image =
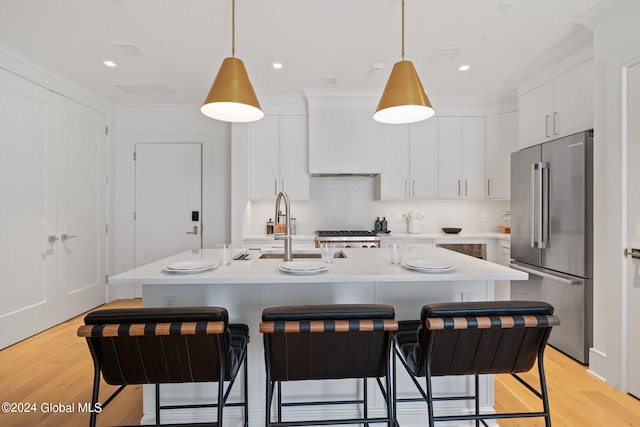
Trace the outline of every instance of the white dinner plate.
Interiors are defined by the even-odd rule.
[[[410,268],[421,269],[428,270],[426,269],[443,270],[451,269],[451,265],[446,264],[442,262],[431,260],[417,259],[408,260],[404,261],[405,265]]]
[[[288,273],[299,274],[311,274],[327,270],[328,266],[327,264],[321,262],[307,261],[295,261],[291,262],[288,262],[280,265],[280,270]]]
[[[164,270],[169,272],[178,273],[188,273],[205,271],[211,269],[216,268],[219,264],[211,261],[199,260],[194,260],[190,261],[183,261],[170,264],[165,267]]]
[[[410,270],[418,272],[427,273],[437,274],[438,273],[444,273],[453,270],[453,267],[441,268],[418,268],[409,266],[403,262],[402,266]]]

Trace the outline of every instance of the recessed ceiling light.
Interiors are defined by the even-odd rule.
[[[381,62],[374,62],[370,64],[369,67],[371,71],[377,71],[382,69],[385,67],[385,63]]]
[[[278,62],[274,62],[272,65],[274,69],[281,69],[283,68],[283,64]]]
[[[105,66],[110,67],[115,67],[117,66],[115,62],[108,60],[106,60],[103,62]]]
[[[462,65],[457,69],[460,71],[466,71],[470,69],[470,66],[468,65]]]

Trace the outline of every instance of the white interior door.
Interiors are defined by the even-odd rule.
[[[2,197],[2,208],[0,212],[2,235],[0,242],[0,265],[3,277],[0,289],[0,349],[57,324],[57,294],[56,191],[55,94],[0,69],[0,134],[2,138],[2,154],[0,158],[0,193]],[[52,241],[47,240],[52,234]]]
[[[640,169],[637,162],[640,158],[640,110],[640,62],[627,68],[627,98],[626,119],[627,141],[627,236],[628,248],[636,248],[640,254],[640,190],[637,185],[640,181]],[[628,293],[627,306],[627,380],[627,388],[628,392],[640,398],[640,349],[640,259],[627,256],[627,289]]]
[[[59,97],[59,136],[58,177],[59,186],[58,221],[59,241],[59,321],[63,321],[105,302],[106,296],[106,249],[105,226],[106,197],[105,166],[106,153],[105,116],[78,103],[63,97]]]
[[[202,160],[202,145],[198,143],[140,143],[135,145],[135,253],[135,265],[139,266],[190,249],[199,249],[202,245]]]

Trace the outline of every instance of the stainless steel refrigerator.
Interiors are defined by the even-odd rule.
[[[511,299],[545,300],[555,307],[555,313],[560,317],[561,325],[554,327],[548,343],[584,364],[588,364],[589,349],[592,345],[593,289],[592,272],[593,258],[592,182],[593,178],[593,130],[551,141],[513,153],[511,157],[511,267],[530,273],[528,281],[511,281]]]

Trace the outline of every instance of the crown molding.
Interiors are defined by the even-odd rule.
[[[111,114],[117,110],[115,106],[55,72],[45,64],[31,57],[5,41],[0,39],[0,68],[19,77],[53,92],[71,99],[99,112],[106,114]]]

